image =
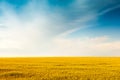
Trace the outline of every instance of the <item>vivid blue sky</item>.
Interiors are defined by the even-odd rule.
[[[120,31],[120,0],[99,0],[101,1],[95,0],[43,0],[0,0],[0,55],[3,56],[119,56],[120,54],[120,35],[119,37]]]

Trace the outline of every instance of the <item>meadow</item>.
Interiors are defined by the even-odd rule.
[[[0,58],[0,80],[120,80],[120,58],[110,57],[100,57],[102,58],[96,57],[41,57],[39,58]]]

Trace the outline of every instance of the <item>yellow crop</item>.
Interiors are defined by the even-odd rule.
[[[120,80],[120,58],[107,58],[83,57],[57,57],[51,58],[43,57],[41,58],[0,58],[0,80]]]

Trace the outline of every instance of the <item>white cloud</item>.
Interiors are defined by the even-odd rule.
[[[53,51],[55,53],[57,53],[56,56],[63,56],[61,55],[68,56],[120,56],[119,51],[120,53],[120,48],[119,44],[120,46],[120,42],[119,40],[117,41],[110,41],[111,39],[107,37],[103,36],[105,37],[88,38],[81,39],[83,38],[71,39],[59,38],[55,39],[55,43],[56,43],[55,47]]]

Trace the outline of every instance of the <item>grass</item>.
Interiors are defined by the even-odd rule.
[[[0,58],[0,80],[120,80],[120,58],[112,58],[105,57],[107,58],[89,57],[52,57],[50,58],[46,57],[43,57],[39,58]]]

